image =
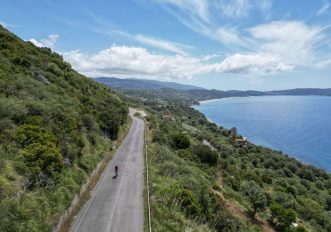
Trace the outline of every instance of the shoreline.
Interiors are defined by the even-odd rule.
[[[277,97],[281,96],[288,97],[331,97],[331,96],[327,95],[295,95],[287,94],[289,95],[283,94],[285,95],[280,94],[282,95],[262,95],[256,96],[252,95],[248,96],[233,96],[217,98],[213,99],[203,100],[197,101],[197,104],[192,103],[191,107],[197,106],[203,104],[204,104],[215,101],[225,99],[240,98],[244,98],[261,97]]]
[[[250,140],[250,136],[246,135],[245,136],[247,139],[248,143],[250,143],[256,146],[258,146],[269,149],[275,152],[277,152],[286,157],[292,159],[294,159],[300,163],[306,166],[311,166],[318,169],[322,170],[329,174],[331,174],[331,170],[327,170],[326,168],[320,167],[315,164],[311,163],[304,162],[304,161],[298,158],[294,155],[292,155],[282,150],[279,150],[270,146],[264,144],[260,144],[252,141]],[[191,107],[193,108],[193,109],[204,115],[205,118],[210,122],[215,124],[219,127],[226,128],[224,129],[229,130],[232,128],[227,128],[225,127],[221,124],[214,121],[206,116],[203,112],[198,110],[195,106],[199,106],[197,105]],[[218,100],[224,99],[226,98],[221,98],[219,99],[214,99],[203,101],[201,102],[205,103],[212,102]],[[243,98],[241,97],[228,97],[231,98]],[[238,133],[238,135],[243,136],[243,135]],[[256,96],[249,96],[252,97],[258,97]]]

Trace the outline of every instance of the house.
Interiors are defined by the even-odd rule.
[[[243,145],[247,143],[247,138],[245,137],[241,138],[236,138],[235,141],[237,143]]]
[[[164,115],[163,118],[163,119],[170,120],[174,121],[176,119],[172,116],[168,115]]]

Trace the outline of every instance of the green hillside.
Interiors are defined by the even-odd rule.
[[[162,102],[158,101],[141,102],[141,107],[145,108],[149,113],[147,120],[149,126],[148,139],[148,152],[150,160],[152,224],[156,231],[249,231],[266,231],[293,232],[312,231],[327,232],[331,231],[331,175],[323,170],[302,163],[280,152],[242,141],[235,128],[228,130],[207,120],[204,115],[185,104],[179,104],[174,101],[168,102],[164,98]]]
[[[128,108],[124,102],[109,88],[95,82],[79,74],[71,68],[70,64],[64,62],[61,56],[46,48],[37,48],[32,43],[23,41],[5,29],[0,26],[0,231],[50,231],[52,225],[56,223],[62,212],[70,205],[74,195],[79,192],[80,188],[96,165],[105,155],[112,145],[112,141],[116,139],[127,119]]]

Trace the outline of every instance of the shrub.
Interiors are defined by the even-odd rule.
[[[217,164],[218,158],[218,154],[214,151],[213,151],[206,145],[197,145],[192,148],[193,155],[194,154],[199,158],[201,162],[206,163],[210,165],[214,165]]]
[[[187,135],[182,133],[179,133],[172,136],[172,146],[176,149],[185,149],[189,147],[190,145],[190,140],[188,136]]]
[[[244,189],[245,193],[248,197],[248,199],[251,204],[253,216],[255,216],[256,213],[264,210],[268,205],[269,204],[267,196],[265,192],[256,184],[252,181],[251,180],[248,184],[247,182],[245,187],[244,185]]]
[[[29,177],[28,187],[43,186],[50,184],[52,181],[57,179],[62,170],[64,166],[63,160],[61,154],[55,146],[50,145],[46,145],[38,143],[34,143],[25,148],[22,152],[23,160],[25,166],[24,168]]]
[[[270,206],[271,215],[272,219],[276,226],[279,230],[284,231],[289,228],[296,219],[296,215],[293,209],[287,209],[280,205],[280,204],[273,202]]]
[[[17,138],[19,144],[24,147],[34,143],[37,143],[45,145],[50,143],[55,144],[55,137],[51,134],[45,129],[37,126],[29,125],[23,125],[18,129]]]

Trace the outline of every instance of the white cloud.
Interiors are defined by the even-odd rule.
[[[256,10],[260,13],[263,14],[267,14],[269,11],[272,5],[272,0],[221,0],[219,1],[215,1],[217,2],[216,7],[221,10],[220,11],[223,16],[234,19],[239,18],[244,18],[249,16],[251,12],[251,11]]]
[[[221,27],[217,29],[216,30],[213,34],[215,36],[215,40],[217,40],[221,42],[225,45],[234,45],[243,47],[248,46],[250,45],[249,41],[248,41],[242,37],[236,28]]]
[[[249,31],[253,39],[259,44],[256,50],[267,54],[271,54],[278,57],[283,62],[289,64],[301,66],[312,66],[322,58],[320,54],[320,46],[325,36],[323,33],[323,28],[318,26],[309,26],[300,21],[276,21],[266,24],[259,25],[249,29]]]
[[[318,16],[319,16],[326,12],[330,7],[331,6],[330,3],[326,2],[319,10],[316,14]]]
[[[200,58],[178,55],[169,56],[152,53],[145,48],[114,45],[95,54],[85,54],[77,50],[69,52],[63,53],[64,59],[73,65],[75,69],[84,74],[91,77],[104,76],[121,76],[130,77],[134,76],[143,78],[146,77],[152,79],[189,79],[198,74],[205,74],[213,72],[220,73],[262,74],[272,73],[282,71],[287,71],[293,69],[293,66],[280,62],[277,57],[273,57],[266,54],[235,54],[226,58],[222,61],[216,61],[216,58],[220,56],[215,54],[205,56]]]
[[[220,55],[216,54],[210,54],[202,56],[202,61],[209,61],[216,58],[220,57]]]
[[[145,45],[151,46],[160,49],[178,54],[185,55],[187,55],[187,50],[193,49],[193,47],[185,44],[175,42],[149,36],[140,34],[135,35],[116,29],[113,28],[106,25],[100,24],[100,21],[103,19],[98,19],[96,22],[100,25],[97,27],[93,27],[91,30],[95,32],[109,36],[119,35],[130,39]]]
[[[219,6],[221,10],[222,14],[228,17],[235,18],[239,18],[248,16],[248,13],[249,9],[251,6],[249,2],[249,0],[221,0]]]
[[[187,55],[186,51],[184,50],[188,49],[192,49],[192,47],[190,46],[179,43],[171,42],[166,40],[158,39],[151,37],[150,37],[143,35],[137,35],[133,37],[136,38],[134,39],[141,43],[148,45],[165,50],[179,54],[183,55]]]
[[[153,0],[161,4],[171,5],[176,7],[180,9],[184,12],[189,15],[193,15],[201,20],[205,22],[210,22],[210,17],[211,17],[209,9],[210,7],[210,1],[206,0]]]
[[[213,40],[217,41],[230,48],[238,46],[244,48],[252,46],[251,42],[245,38],[239,33],[238,28],[228,25],[224,22],[224,18],[241,18],[249,16],[250,12],[254,10],[258,11],[263,14],[266,14],[269,10],[272,4],[272,0],[216,0],[153,0],[156,2],[173,15],[184,25],[192,30],[205,36]]]
[[[47,47],[53,49],[59,38],[59,35],[55,34],[51,34],[45,39],[37,40],[32,38],[32,39],[28,40],[31,42],[36,46],[39,47]]]
[[[292,65],[290,65],[280,62],[278,58],[267,54],[239,54],[239,53],[228,57],[220,63],[212,65],[216,72],[225,72],[234,73],[247,74],[251,73],[258,74],[265,74],[277,72],[282,71],[288,71],[293,69],[295,67]]]
[[[168,56],[151,53],[144,48],[138,47],[130,47],[113,45],[112,47],[103,50],[95,54],[90,55],[81,53],[80,51],[74,51],[63,53],[65,60],[71,63],[74,68],[86,75],[94,77],[99,76],[109,76],[113,75],[149,77],[158,78],[164,77],[171,78],[190,78],[196,74],[205,72],[207,67],[201,63],[200,59],[178,55]]]

